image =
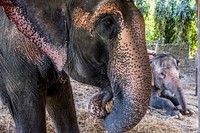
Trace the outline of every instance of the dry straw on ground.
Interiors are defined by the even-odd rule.
[[[190,108],[196,112],[196,113],[191,116],[184,116],[180,119],[177,119],[173,118],[163,115],[163,111],[159,110],[149,109],[147,113],[140,123],[133,129],[126,133],[196,133],[198,124],[197,113],[198,109],[197,108],[197,98],[194,94],[194,88],[185,88],[185,94]],[[87,108],[88,103],[90,99],[94,94],[98,92],[97,88],[86,85],[73,81],[72,82],[77,113],[78,122],[80,130],[81,133],[108,133],[103,127],[101,120],[93,118],[93,117],[89,115]],[[10,115],[6,107],[0,105],[0,133],[14,133],[14,124]],[[54,129],[51,120],[47,114],[47,127],[48,133],[54,133]]]

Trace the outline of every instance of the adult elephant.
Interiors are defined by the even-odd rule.
[[[68,76],[70,76],[76,80],[102,88],[101,99],[103,107],[113,96],[114,104],[112,111],[103,117],[105,127],[112,133],[123,132],[130,129],[138,123],[144,115],[148,107],[150,97],[151,79],[151,72],[145,44],[145,40],[144,21],[140,12],[134,5],[132,1],[102,0],[93,1],[89,0],[85,1],[77,0],[0,0],[1,7],[0,12],[1,33],[0,40],[1,44],[0,49],[0,94],[4,103],[7,104],[16,124],[16,129],[18,133],[37,132],[46,132],[45,121],[45,105],[56,126],[57,132],[79,132],[76,120],[75,112],[70,82]]]

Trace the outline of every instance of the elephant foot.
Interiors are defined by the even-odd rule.
[[[112,99],[112,95],[111,93],[107,91],[103,91],[102,93],[98,94],[97,94],[90,99],[92,100],[90,100],[88,108],[91,115],[98,118],[103,118],[109,113],[106,108],[106,104]]]
[[[172,118],[176,119],[183,120],[183,116],[180,112],[178,115],[172,116]]]
[[[172,117],[173,118],[177,119],[181,119],[182,118],[182,114],[178,111],[180,110],[169,110],[165,113],[168,115]]]
[[[182,115],[186,115],[190,116],[195,113],[193,110],[187,108],[186,110],[182,110],[181,106],[179,105],[175,107],[180,111],[180,112]]]
[[[181,114],[190,116],[195,113],[193,110],[189,109],[185,110],[187,111],[180,110]]]

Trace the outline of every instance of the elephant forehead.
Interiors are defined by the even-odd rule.
[[[144,40],[145,34],[144,27],[144,23],[142,23],[142,20],[140,16],[136,14],[134,17],[134,20],[132,20],[132,24],[130,25],[129,25],[125,23],[124,24],[121,28],[122,28],[121,32],[118,35],[118,45],[114,45],[116,50],[116,54],[114,62],[113,62],[116,67],[118,70],[116,71],[119,71],[123,73],[128,75],[126,77],[132,76],[130,77],[136,79],[138,75],[142,75],[142,73],[147,70],[141,71],[141,67],[145,67],[148,65],[149,67],[149,61],[146,55],[147,55],[146,51],[143,49],[146,49],[145,42],[145,38]],[[135,77],[132,75],[136,73]]]
[[[162,61],[163,60],[160,61],[155,64],[154,63],[155,67],[153,68],[157,69],[170,70],[168,71],[178,72],[178,67],[175,62],[175,60],[166,60]]]
[[[142,72],[140,67],[142,66],[146,66],[148,62],[147,57],[145,52],[146,51],[142,50],[146,48],[144,46],[145,42],[141,41],[138,42],[134,40],[139,36],[137,35],[136,35],[131,32],[131,28],[127,26],[124,26],[123,29],[119,35],[118,34],[119,45],[116,45],[114,56],[113,58],[114,58],[113,64],[117,70],[118,72],[122,72],[122,74],[127,74],[127,77],[131,76],[133,78],[134,76],[129,74],[138,73],[142,73],[140,74],[144,73]],[[140,45],[136,45],[136,43],[138,44],[142,44]]]
[[[179,70],[178,70],[174,67],[173,67],[169,69],[166,69],[166,72],[168,76],[175,77],[179,77]]]
[[[91,13],[91,12],[86,11],[83,9],[79,7],[75,8],[72,14],[72,18],[74,22],[74,24],[76,28],[82,28],[87,30],[92,31],[93,28],[96,20],[103,14],[113,14],[118,15],[122,20],[122,14],[119,8],[113,3],[99,3],[95,11],[96,12]]]
[[[74,22],[74,25],[78,28],[84,28],[87,24],[87,20],[88,22],[87,18],[88,20],[90,13],[85,11],[81,8],[78,8],[74,9],[74,10],[72,14],[72,18]]]
[[[123,18],[122,13],[118,7],[117,8],[116,4],[112,3],[103,3],[105,4],[100,4],[94,14],[92,18],[92,20],[94,20],[100,16],[102,14],[114,14],[119,15],[120,18]]]

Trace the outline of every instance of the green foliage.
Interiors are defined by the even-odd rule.
[[[134,0],[135,3],[138,8],[139,8],[142,13],[145,19],[146,18],[147,18],[149,14],[150,5],[151,4],[147,2],[149,1],[138,0]]]
[[[145,20],[146,30],[146,36],[147,40],[155,40],[154,31],[155,27],[154,29],[154,23],[153,14],[154,10],[154,6],[153,4],[155,3],[150,2],[153,0],[134,0],[134,1],[136,5],[140,10],[143,15]]]
[[[158,40],[164,40],[164,43],[172,43],[175,38],[175,19],[173,15],[174,13],[174,11],[176,0],[166,1],[160,0],[156,2],[154,17],[155,23],[156,32],[155,34]]]
[[[197,16],[196,11],[197,13],[196,5],[195,1],[191,1],[193,2],[190,2],[190,5],[192,9],[192,21],[189,27],[189,37],[190,51],[190,55],[194,57],[196,55],[198,47],[197,32],[197,18],[196,14]]]
[[[189,37],[189,29],[191,25],[192,21],[192,14],[193,16],[192,10],[190,6],[189,0],[168,0],[162,1],[164,0],[158,0],[156,4],[155,17],[155,23],[157,26],[157,30],[159,39],[164,39],[165,44],[166,43],[181,42],[186,42],[187,44]]]
[[[190,56],[195,57],[197,53],[198,48],[198,44],[197,41],[198,43],[197,38],[197,25],[196,21],[192,21],[189,33],[189,37],[190,51]]]
[[[196,12],[196,4],[194,0],[134,0],[136,4],[144,15],[146,27],[146,36],[147,40],[159,40],[165,43],[176,43],[176,42],[190,45],[190,49],[191,55],[194,55],[197,50],[197,28],[196,19],[197,21]]]
[[[192,21],[193,14],[192,10],[190,6],[189,0],[183,0],[179,2],[177,6],[177,11],[176,9],[175,15],[178,17],[175,17],[176,21],[177,32],[178,36],[178,41],[189,42],[189,34],[190,28]]]

